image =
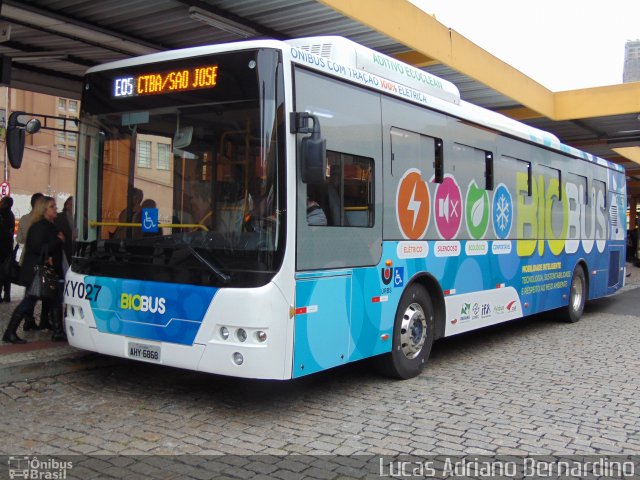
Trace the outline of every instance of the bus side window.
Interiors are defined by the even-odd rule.
[[[373,159],[334,151],[327,151],[328,169],[327,181],[323,184],[307,185],[308,211],[309,215],[313,215],[314,221],[319,221],[320,215],[317,207],[321,208],[325,216],[327,226],[358,227],[373,227]],[[313,223],[308,219],[309,225],[326,225],[323,223]]]

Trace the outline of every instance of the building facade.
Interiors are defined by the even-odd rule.
[[[640,40],[636,40],[632,41],[627,41],[625,45],[625,57],[623,73],[623,83],[640,81]]]
[[[7,162],[3,128],[0,141],[3,180],[10,184],[10,193],[14,200],[13,212],[17,218],[30,211],[30,197],[36,191],[56,198],[59,211],[67,198],[75,193],[76,187],[76,166],[78,147],[78,126],[77,121],[80,111],[80,102],[77,100],[2,87],[0,91],[0,120],[2,127],[6,124],[6,105],[10,104],[9,113],[23,111],[32,114],[41,121],[42,125],[53,129],[42,128],[37,134],[26,136],[26,144],[21,169],[15,170]],[[144,192],[145,199],[153,199],[162,212],[171,206],[173,159],[171,138],[140,134],[137,139],[135,164],[137,184]],[[105,163],[114,162],[114,169],[118,161],[118,151],[106,155]],[[172,223],[170,217],[160,219],[164,223]],[[124,152],[127,163],[130,151]],[[103,216],[109,217],[108,212],[103,212]],[[126,196],[123,192],[123,201]]]
[[[23,111],[34,115],[42,122],[43,126],[66,129],[66,132],[44,129],[34,135],[27,135],[22,165],[20,169],[13,169],[8,163],[4,141],[4,127],[0,142],[3,179],[10,184],[10,193],[14,200],[13,210],[17,219],[30,211],[30,198],[33,193],[40,192],[55,198],[61,211],[64,201],[75,192],[76,178],[76,161],[78,130],[76,121],[79,113],[79,101],[10,88],[2,87],[0,91],[0,104],[2,104],[2,127],[6,125],[7,104],[9,113]]]

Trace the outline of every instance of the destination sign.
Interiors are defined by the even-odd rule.
[[[144,73],[133,76],[126,76],[115,78],[112,87],[113,97],[118,98],[125,98],[144,95],[154,95],[188,91],[215,87],[218,79],[218,65],[206,65],[185,69],[176,69],[169,71]]]

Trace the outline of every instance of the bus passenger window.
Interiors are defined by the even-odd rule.
[[[332,151],[327,151],[328,174],[327,183],[307,186],[307,208],[309,225],[321,225],[351,227],[373,227],[373,159]],[[322,215],[326,219],[325,223],[310,223],[313,222],[323,222]]]

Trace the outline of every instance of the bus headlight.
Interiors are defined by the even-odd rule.
[[[239,366],[243,364],[244,359],[242,354],[238,352],[235,352],[233,355],[233,362],[237,365]]]
[[[236,331],[236,333],[237,337],[240,342],[245,342],[247,338],[247,334],[245,330],[241,328]]]
[[[222,326],[219,330],[220,337],[224,340],[227,340],[229,336],[229,331],[226,327]]]
[[[266,341],[267,339],[267,333],[264,331],[257,331],[256,333],[256,337],[259,342],[262,343]]]

